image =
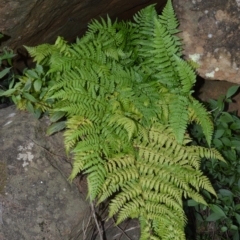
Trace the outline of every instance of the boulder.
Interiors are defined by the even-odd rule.
[[[1,154],[0,167],[0,239],[3,240],[41,240],[68,239],[72,235],[76,236],[80,234],[84,225],[84,221],[89,218],[90,208],[88,203],[83,195],[79,191],[76,182],[71,184],[68,180],[71,169],[70,160],[66,157],[61,133],[48,137],[45,134],[48,123],[46,116],[39,121],[28,113],[18,111],[12,106],[0,110],[0,150]],[[84,239],[80,237],[77,239]]]
[[[19,53],[17,61],[23,60],[27,62],[26,52],[22,50],[22,45],[35,46],[44,43],[53,43],[57,36],[63,36],[67,41],[71,42],[75,40],[77,36],[81,36],[85,31],[89,22],[94,18],[105,17],[107,13],[112,18],[129,19],[140,9],[148,5],[157,2],[153,0],[132,1],[114,0],[90,0],[80,1],[76,0],[68,1],[54,0],[50,1],[36,0],[0,0],[0,32],[4,33],[6,36],[3,46],[7,46]],[[240,43],[239,38],[240,33],[239,29],[240,1],[226,0],[216,0],[208,1],[194,0],[190,1],[180,0],[173,0],[174,8],[180,22],[181,34],[184,44],[184,54],[187,59],[191,58],[199,63],[198,73],[203,79],[218,80],[224,80],[235,83],[240,83],[240,74],[239,68],[240,62]],[[156,7],[160,11],[165,4],[167,0],[159,0]],[[24,67],[20,65],[20,70]]]
[[[173,1],[175,10],[180,21],[181,37],[183,38],[184,46],[184,52],[186,59],[191,59],[198,62],[199,65],[198,72],[201,77],[205,79],[218,80],[225,80],[234,83],[240,83],[240,40],[240,1],[226,0],[213,0],[209,1],[195,0],[189,1],[180,0],[176,1]]]
[[[63,36],[68,41],[75,41],[76,37],[82,35],[86,29],[89,21],[93,18],[106,17],[107,13],[112,18],[127,19],[129,18],[140,9],[148,5],[157,2],[153,0],[134,0],[130,1],[124,0],[86,0],[82,1],[76,0],[67,1],[57,0],[46,1],[42,0],[0,0],[0,31],[9,37],[4,43],[4,45],[16,50],[23,45],[34,46],[46,42],[50,43],[54,42],[57,36]],[[158,1],[157,8],[160,9],[165,4],[166,0]]]
[[[95,221],[97,220],[101,233],[106,240],[119,239],[129,239],[138,240],[140,236],[139,225],[138,220],[128,220],[116,227],[114,218],[110,219],[106,222],[108,211],[106,202],[97,207],[95,207],[86,200],[87,190],[86,177],[78,177],[71,183],[67,180],[72,168],[71,163],[71,158],[66,156],[64,148],[62,133],[58,133],[51,136],[46,136],[46,130],[49,125],[49,118],[45,116],[39,120],[35,118],[30,114],[26,112],[16,110],[14,106],[9,107],[0,109],[0,150],[1,154],[0,165],[0,240],[53,240],[57,239],[70,240],[88,240],[92,239],[101,240],[99,232]]]

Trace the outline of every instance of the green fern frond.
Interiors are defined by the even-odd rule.
[[[159,182],[157,177],[151,177],[147,176],[145,177],[141,177],[140,181],[140,185],[141,185],[143,189],[147,189],[154,190],[158,192],[160,192],[164,194],[170,194],[173,198],[178,199],[179,199],[179,196],[181,196],[181,192],[182,192],[178,187],[173,184],[168,184],[167,181],[163,182]]]
[[[164,219],[164,221],[161,220],[163,219],[157,219],[153,221],[152,225],[156,236],[162,236],[162,239],[167,240],[175,239],[178,240],[185,240],[185,234],[184,229],[180,222],[175,222],[175,224],[170,220],[172,219]],[[155,239],[159,240],[160,239],[156,237]],[[179,225],[180,223],[180,227]]]
[[[106,167],[108,172],[111,173],[117,168],[119,168],[126,167],[130,165],[134,165],[135,164],[135,160],[130,154],[129,156],[124,154],[119,154],[117,155],[112,158],[108,159],[108,161]]]
[[[84,172],[87,173],[88,173],[87,179],[88,185],[88,190],[89,188],[88,194],[89,199],[90,197],[90,201],[93,201],[99,193],[100,192],[105,180],[106,172],[103,164],[99,164],[99,163],[89,168]]]
[[[59,51],[60,53],[64,53],[65,56],[70,54],[68,54],[69,45],[68,45],[67,41],[65,41],[62,37],[58,37],[55,42],[54,46],[56,46],[56,47]]]
[[[87,34],[90,33],[96,34],[97,33],[103,31],[105,32],[106,31],[114,35],[116,32],[117,21],[116,20],[113,24],[111,20],[108,15],[106,20],[102,18],[100,19],[101,21],[96,20],[92,20],[90,24],[88,25],[88,29]]]
[[[189,115],[188,110],[188,106],[189,102],[186,97],[182,96],[176,96],[172,101],[170,105],[169,106],[170,112],[169,117],[169,121],[171,128],[172,128],[178,142],[181,143],[183,142],[184,136],[186,132],[187,126],[189,119],[188,120]],[[176,107],[177,105],[177,109]]]
[[[149,202],[147,202],[144,207],[144,209],[147,213],[147,217],[150,219],[157,219],[160,215],[167,219],[168,218],[172,220],[170,221],[177,222],[183,222],[184,218],[184,212],[178,209],[176,210],[178,211],[173,211],[173,209],[168,207],[166,204],[157,204]]]
[[[92,42],[94,38],[95,37],[85,36],[79,41],[79,42],[70,49],[70,51],[72,55],[73,59],[82,59],[83,61],[83,62],[88,60],[92,58],[96,55],[96,51],[94,46]]]
[[[23,46],[26,48],[29,53],[39,65],[47,65],[49,57],[54,53],[58,53],[58,51],[54,45],[47,44],[43,44],[36,47]]]
[[[189,104],[189,111],[187,112],[191,113],[191,120],[196,122],[197,123],[202,127],[204,135],[205,135],[208,145],[211,146],[211,142],[213,133],[213,124],[209,113],[208,113],[203,105],[192,97],[191,96],[191,101]]]
[[[180,197],[179,199],[173,198],[173,196],[169,194],[157,193],[155,191],[151,191],[145,190],[143,194],[143,198],[152,203],[158,204],[160,203],[164,204],[171,209],[175,209],[175,210],[180,212],[183,214],[182,204],[182,200]]]
[[[155,130],[151,133],[152,138],[142,146],[142,144],[135,145],[141,157],[133,166],[133,159],[130,166],[126,167],[122,165],[111,165],[111,174],[109,179],[107,174],[107,179],[103,186],[104,192],[110,189],[120,191],[111,202],[110,207],[110,217],[118,212],[118,223],[127,218],[133,216],[141,216],[143,211],[147,211],[148,216],[152,216],[151,220],[156,218],[156,213],[163,219],[167,216],[173,218],[172,213],[174,208],[174,216],[178,216],[177,219],[185,219],[182,209],[182,197],[188,198],[192,198],[197,201],[206,204],[199,192],[202,188],[207,190],[213,194],[215,194],[208,179],[197,169],[195,169],[190,165],[199,166],[199,163],[189,165],[188,161],[184,160],[185,156],[188,160],[188,155],[192,155],[192,162],[194,159],[198,162],[201,154],[193,151],[192,147],[184,146],[177,143],[168,145],[165,141],[164,144],[159,140],[164,133]],[[156,156],[159,151],[163,151],[164,162]],[[133,177],[126,175],[130,168],[131,173],[135,172]],[[165,127],[161,127],[170,135],[173,134]],[[114,175],[118,175],[121,171],[122,180]],[[174,161],[174,156],[180,158],[179,154],[182,159],[178,159],[178,161]],[[143,154],[148,146],[149,154]],[[176,154],[176,145],[180,150]],[[112,194],[108,192],[105,196],[109,196]],[[164,153],[164,147],[168,150]],[[185,163],[179,165],[179,161]],[[160,141],[160,145],[155,143]],[[117,167],[114,172],[113,167]],[[180,232],[184,230],[177,229]],[[159,133],[159,137],[155,136]],[[139,171],[139,176],[136,171]]]
[[[116,124],[116,126],[122,126],[125,130],[128,135],[128,139],[130,140],[137,132],[137,126],[136,122],[132,119],[127,117],[116,114],[117,115],[113,115],[109,121],[110,124],[112,125]]]
[[[202,158],[213,159],[215,159],[225,162],[224,158],[222,156],[216,149],[212,148],[207,148],[199,146],[191,146],[188,148],[190,148],[197,154]]]
[[[125,204],[121,209],[119,212],[116,224],[118,224],[130,217],[133,216],[140,216],[141,208],[142,207],[144,206],[144,201],[140,198],[136,197],[136,198],[131,199],[131,201]],[[109,217],[112,217],[115,213],[115,212],[112,207],[112,205],[110,202],[109,207]]]
[[[75,153],[73,164],[73,168],[70,175],[68,179],[71,181],[73,181],[74,178],[83,170],[86,163],[82,157],[82,156],[81,152],[79,155],[79,153]],[[94,154],[94,157],[96,157],[96,154]],[[91,156],[88,158],[92,158],[92,156]]]
[[[114,185],[122,185],[130,180],[135,180],[139,178],[139,175],[137,171],[136,167],[132,166],[133,167],[127,166],[129,167],[119,169],[109,174],[108,175],[103,187],[103,188],[107,189],[109,188],[110,190],[109,186]]]
[[[175,13],[172,5],[172,1],[170,0],[168,0],[163,10],[161,15],[159,16],[160,22],[160,23],[164,25],[170,34],[173,35],[180,32],[180,30],[178,30],[179,23]],[[182,54],[182,51],[178,53]],[[177,45],[179,44],[174,43]],[[180,43],[180,38],[179,41]]]
[[[122,191],[111,201],[111,205],[113,212],[112,214],[114,214],[120,209],[128,202],[132,199],[140,196],[142,192],[142,190],[138,183],[133,181],[131,182],[129,182],[122,187]]]
[[[196,75],[192,68],[187,62],[183,60],[179,57],[175,55],[176,61],[176,66],[178,71],[178,75],[180,79],[181,83],[181,90],[183,94],[187,94],[191,93],[191,89],[192,89],[196,81]]]
[[[137,45],[136,46],[140,45],[139,50],[139,56],[142,60],[141,62],[141,66],[151,66],[152,72],[153,77],[157,79],[157,80],[165,85],[172,86],[176,85],[178,81],[174,57],[174,54],[177,54],[179,50],[178,46],[174,45],[174,40],[172,36],[168,32],[166,28],[155,18],[154,18],[153,22],[154,26],[154,30],[152,34],[151,39],[138,39],[132,42]],[[159,76],[159,72],[161,73]],[[161,55],[158,54],[161,53]]]
[[[87,119],[82,116],[77,116],[77,115],[68,119],[66,125],[66,130],[64,134],[65,139],[64,141],[67,154],[68,152],[69,154],[70,150],[74,148],[78,142],[82,139],[87,135],[94,133],[95,129],[93,123],[88,119]]]

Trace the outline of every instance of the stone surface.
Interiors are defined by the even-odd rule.
[[[130,1],[124,0],[86,0],[82,1],[76,0],[69,1],[55,0],[50,1],[42,0],[0,0],[0,31],[8,36],[2,46],[8,46],[19,53],[17,61],[26,60],[26,53],[22,47],[23,45],[34,46],[46,42],[53,43],[58,35],[62,36],[68,41],[74,41],[77,37],[83,34],[92,18],[98,18],[107,14],[112,18],[129,19],[136,12],[145,6],[157,2],[153,0]],[[214,0],[210,1],[198,0],[173,0],[174,7],[178,16],[181,26],[186,58],[191,58],[199,62],[200,66],[198,70],[199,75],[205,79],[224,80],[236,83],[240,83],[240,40],[240,0]],[[160,10],[166,2],[166,0],[159,0],[157,4],[157,9]]]
[[[51,240],[60,239],[67,240],[72,233],[76,238],[77,232],[74,230],[77,226],[79,232],[84,221],[89,215],[90,211],[89,205],[85,199],[79,192],[77,187],[74,183],[70,184],[67,180],[71,170],[71,166],[69,160],[65,157],[62,136],[60,133],[50,137],[46,137],[45,133],[47,125],[47,118],[44,118],[39,121],[29,114],[25,112],[16,111],[14,107],[9,107],[0,110],[0,150],[1,154],[0,163],[0,182],[2,191],[0,197],[0,240]],[[74,239],[84,239],[80,237]]]
[[[92,18],[104,17],[107,13],[111,18],[126,19],[130,18],[136,12],[145,6],[157,2],[153,0],[134,0],[130,1],[124,0],[70,0],[72,1],[54,0],[49,1],[43,0],[0,0],[0,31],[10,37],[4,44],[16,50],[23,45],[34,46],[46,42],[53,43],[58,36],[62,36],[69,41],[73,41],[85,31],[88,23]],[[160,9],[167,0],[158,1],[157,8]]]
[[[39,120],[35,119],[32,115],[26,112],[16,110],[14,105],[6,108],[0,109],[0,150],[1,154],[0,163],[0,240],[100,240],[98,231],[94,219],[93,208],[86,199],[87,189],[86,179],[82,180],[78,176],[71,185],[67,179],[70,174],[72,168],[70,162],[72,161],[66,157],[63,142],[62,132],[51,136],[46,136],[46,131],[49,121],[47,117],[44,117]],[[98,207],[94,208],[102,233],[106,240],[128,240],[126,239],[138,240],[140,234],[138,221],[134,220],[128,220],[116,227],[114,219],[105,222],[108,212],[106,204],[102,204]]]
[[[203,0],[180,0],[176,1],[173,0],[174,5],[180,24],[180,29],[182,30],[181,37],[183,37],[184,47],[184,54],[187,59],[191,58],[198,62],[200,66],[198,72],[201,77],[205,79],[224,80],[235,83],[240,83],[240,33],[240,1],[236,0],[213,0],[209,1]]]

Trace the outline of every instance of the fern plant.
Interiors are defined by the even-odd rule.
[[[48,130],[48,135],[65,127],[64,132],[66,151],[74,154],[73,169],[69,179],[75,178],[78,173],[83,172],[88,174],[88,196],[91,201],[95,200],[99,203],[110,197],[109,216],[118,215],[118,224],[127,218],[138,218],[141,226],[141,239],[185,239],[184,229],[186,221],[183,209],[183,198],[189,198],[201,203],[207,204],[199,192],[203,188],[212,194],[216,195],[209,181],[200,170],[200,162],[202,157],[219,159],[224,161],[220,154],[214,149],[197,146],[190,146],[191,141],[187,129],[188,124],[194,121],[201,125],[207,141],[210,147],[213,129],[211,118],[201,103],[192,97],[192,88],[195,82],[195,73],[193,68],[181,58],[182,47],[181,40],[176,36],[178,23],[170,0],[169,0],[161,15],[158,15],[153,5],[148,6],[137,13],[134,17],[134,22],[112,22],[110,18],[92,21],[89,25],[87,33],[73,44],[69,44],[59,36],[54,45],[45,44],[35,47],[27,47],[27,49],[44,71],[42,78],[45,85],[44,93],[41,98],[35,92],[33,87],[29,93],[34,99],[24,97],[26,83],[16,86],[5,95],[20,96],[21,101],[16,101],[17,105],[22,107],[30,102],[33,107],[49,112],[50,118],[54,123]],[[24,76],[20,81],[23,83]]]

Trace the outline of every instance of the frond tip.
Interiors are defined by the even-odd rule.
[[[191,96],[191,101],[189,105],[189,116],[191,113],[191,120],[196,122],[197,123],[202,127],[204,135],[205,135],[208,145],[211,146],[212,137],[213,133],[213,123],[210,115],[202,104],[192,97]]]

